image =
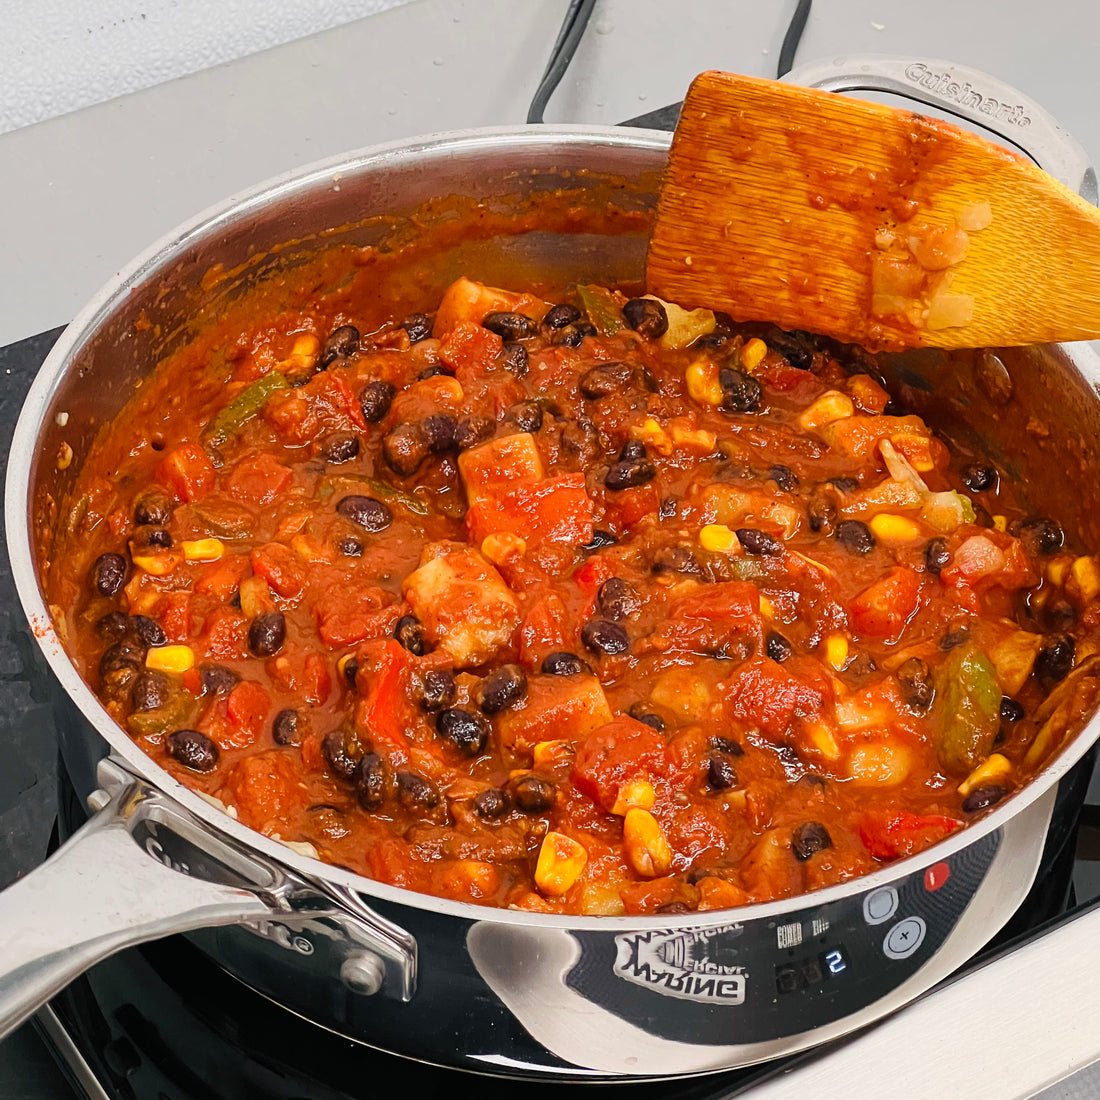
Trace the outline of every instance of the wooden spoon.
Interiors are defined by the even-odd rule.
[[[685,306],[727,310],[735,320],[773,321],[784,328],[814,331],[874,349],[1004,346],[1100,337],[1100,211],[1025,159],[949,124],[902,110],[769,80],[710,71],[694,79],[676,130],[647,259],[647,286],[658,296]]]

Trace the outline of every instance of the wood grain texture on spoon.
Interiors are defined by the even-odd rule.
[[[727,310],[736,321],[770,320],[787,329],[808,329],[874,349],[1004,346],[1100,337],[1100,212],[1025,159],[955,126],[903,110],[763,79],[709,71],[694,79],[675,134],[647,260],[647,285],[654,294],[679,304]]]

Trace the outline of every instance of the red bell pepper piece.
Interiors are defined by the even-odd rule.
[[[897,812],[880,810],[864,813],[859,825],[859,831],[862,842],[873,858],[883,861],[891,860],[916,853],[943,839],[962,825],[960,821],[941,815],[917,815],[910,812]]]

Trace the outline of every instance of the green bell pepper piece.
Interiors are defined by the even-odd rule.
[[[933,740],[939,762],[948,774],[966,775],[989,755],[999,727],[1002,692],[992,662],[979,648],[971,644],[955,648],[935,673],[936,691],[932,714]]]
[[[211,419],[203,434],[204,443],[217,447],[239,431],[244,424],[259,414],[271,393],[289,386],[287,378],[280,371],[272,370],[248,386]]]

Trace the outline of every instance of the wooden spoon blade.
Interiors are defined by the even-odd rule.
[[[647,259],[647,285],[654,294],[688,307],[703,305],[727,311],[737,320],[773,321],[786,329],[807,329],[872,348],[1005,346],[1100,337],[1100,211],[1024,159],[951,124],[866,101],[757,78],[710,71],[697,77],[687,95],[674,140]]]

